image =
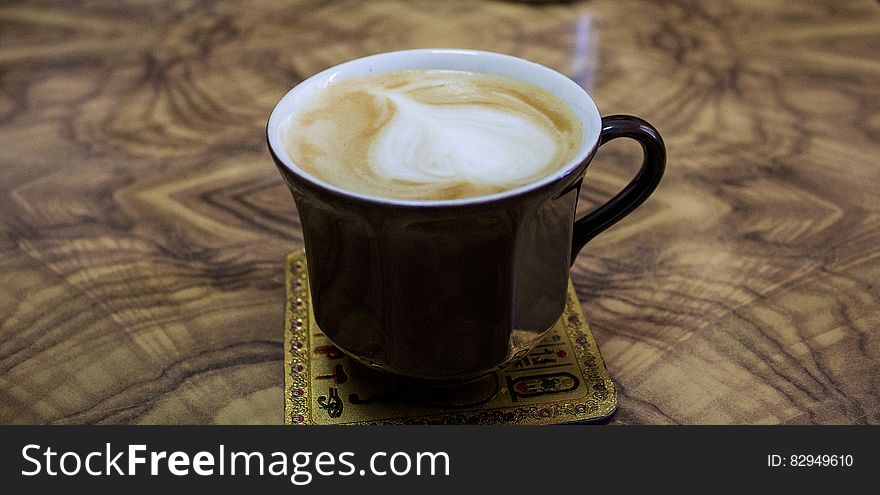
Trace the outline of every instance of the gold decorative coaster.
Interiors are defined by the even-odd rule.
[[[285,404],[284,419],[286,424],[331,425],[342,424],[550,424],[599,421],[609,417],[617,407],[615,389],[584,316],[573,286],[569,284],[567,305],[561,318],[539,345],[527,355],[491,376],[470,390],[464,407],[441,407],[418,404],[405,400],[396,381],[389,376],[367,369],[344,354],[329,341],[315,324],[310,303],[304,250],[300,249],[287,256],[285,271],[286,296],[284,343]]]

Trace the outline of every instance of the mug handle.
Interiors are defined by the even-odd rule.
[[[599,142],[600,146],[612,140],[623,137],[634,139],[642,146],[644,158],[640,170],[632,181],[621,191],[607,202],[574,222],[571,264],[573,265],[579,252],[591,239],[629,214],[646,200],[658,185],[665,170],[666,158],[666,148],[658,131],[649,123],[635,116],[621,115],[602,117],[602,127]]]

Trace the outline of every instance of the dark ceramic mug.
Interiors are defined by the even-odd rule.
[[[634,116],[601,117],[590,96],[572,80],[546,67],[511,56],[467,50],[429,49],[385,53],[347,62],[308,78],[285,95],[273,110],[268,123],[268,142],[274,161],[291,190],[300,215],[309,270],[309,283],[316,324],[337,347],[363,364],[406,378],[448,381],[467,380],[501,368],[530,350],[556,322],[564,310],[570,266],[579,251],[590,239],[634,210],[650,195],[660,181],[665,165],[665,148],[659,133],[648,123]],[[583,143],[575,158],[555,172],[535,182],[500,193],[464,199],[419,201],[374,197],[340,189],[302,171],[286,152],[281,137],[288,130],[292,116],[328,84],[353,77],[399,70],[424,68],[469,71],[510,77],[542,87],[566,102],[583,124]],[[587,167],[598,146],[619,137],[633,138],[643,146],[644,160],[636,177],[615,197],[581,219],[574,219],[579,191]]]

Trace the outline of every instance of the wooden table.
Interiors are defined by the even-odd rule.
[[[880,5],[872,1],[594,1],[542,5],[492,1],[264,1],[258,2],[114,2],[85,10],[70,3],[5,2],[0,9],[0,409],[2,423],[197,423],[280,422],[282,406],[282,259],[303,241],[294,205],[264,147],[264,122],[277,99],[304,77],[349,58],[402,48],[452,46],[507,52],[540,62],[568,74],[591,92],[603,113],[635,113],[656,124],[670,149],[668,171],[656,194],[637,212],[595,240],[580,256],[572,276],[619,393],[618,423],[880,423],[880,300]],[[597,154],[584,188],[583,212],[613,194],[636,171],[638,146],[616,141]]]

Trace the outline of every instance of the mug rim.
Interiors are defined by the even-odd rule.
[[[543,65],[510,55],[487,51],[450,48],[429,48],[384,52],[350,60],[326,69],[303,80],[282,96],[270,114],[266,129],[269,150],[276,162],[283,165],[291,174],[315,188],[353,199],[376,204],[415,207],[430,207],[469,206],[511,198],[550,186],[567,178],[591,157],[600,142],[601,118],[597,106],[585,89],[564,74]],[[297,166],[282,143],[281,135],[297,112],[310,99],[303,94],[309,91],[314,92],[336,82],[361,75],[381,74],[401,70],[424,68],[459,70],[464,69],[447,69],[453,56],[467,61],[465,65],[472,66],[476,60],[467,57],[478,57],[487,65],[477,64],[478,68],[469,72],[499,75],[499,70],[492,70],[491,65],[506,66],[510,71],[515,66],[532,76],[529,82],[550,92],[567,104],[582,122],[582,142],[576,154],[562,166],[534,181],[496,193],[452,199],[405,199],[366,194],[336,186],[309,173]],[[449,58],[439,68],[424,60],[440,56]],[[501,74],[519,80],[526,79]],[[377,64],[386,68],[377,70]]]

